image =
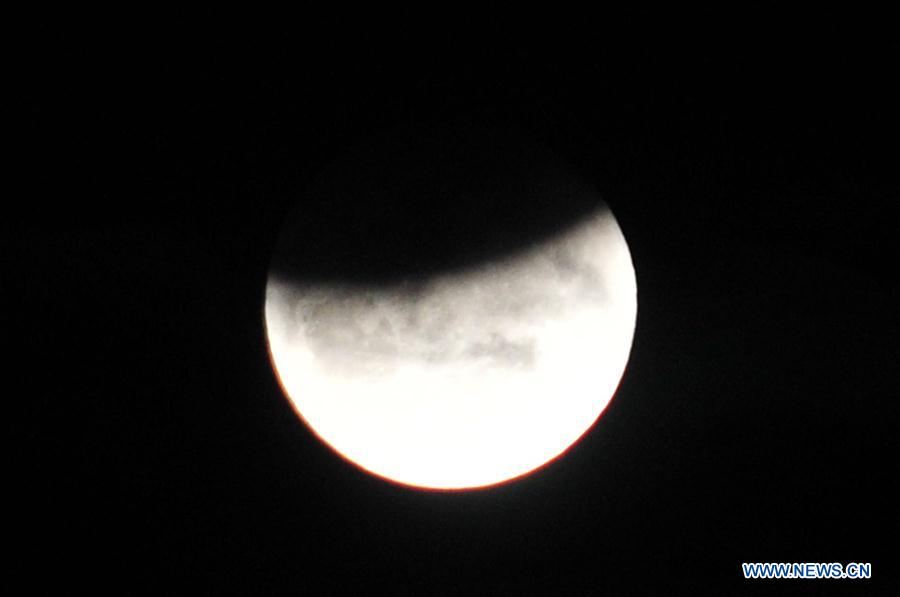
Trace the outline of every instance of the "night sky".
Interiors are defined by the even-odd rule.
[[[62,23],[30,25],[17,54],[14,119],[27,133],[15,143],[14,169],[28,184],[6,196],[1,239],[4,337],[12,343],[7,428],[10,564],[39,594],[50,588],[124,593],[361,594],[639,594],[657,586],[671,593],[753,594],[770,591],[896,593],[900,576],[892,545],[897,537],[900,326],[896,220],[898,99],[893,83],[900,44],[872,21],[837,14],[793,19],[707,14],[688,18],[697,32],[676,29],[668,16],[633,16],[591,27],[549,23],[535,31],[500,21],[472,36],[449,24],[353,28],[341,20],[302,19],[296,27],[185,25],[76,29]],[[546,149],[599,191],[616,216],[631,250],[638,285],[638,316],[632,353],[619,390],[600,422],[561,459],[516,483],[465,493],[416,491],[379,480],[344,462],[303,426],[282,394],[268,357],[262,318],[265,281],[280,229],[293,209],[311,209],[326,258],[316,274],[389,278],[519,247],[581,212],[579,201],[548,203],[538,191],[542,174],[475,194],[487,175],[468,154],[465,134],[446,147],[453,171],[438,177],[413,156],[403,168],[383,156],[382,180],[407,171],[404,188],[348,198],[334,211],[309,203],[310,190],[349,155],[399,132],[435,150],[435,131],[472,129],[503,130]],[[740,562],[872,562],[871,581],[744,581]],[[510,159],[481,143],[476,151],[501,170]],[[379,177],[371,173],[346,184],[360,188]],[[341,230],[347,240],[329,244],[329,230]]]

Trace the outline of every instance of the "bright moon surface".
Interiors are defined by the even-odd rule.
[[[325,443],[364,470],[400,483],[424,488],[459,489],[491,485],[526,474],[560,455],[591,427],[611,399],[619,383],[630,352],[636,317],[636,280],[627,244],[611,212],[605,207],[555,237],[513,255],[459,271],[389,288],[342,285],[308,285],[269,278],[266,291],[265,320],[271,357],[282,386],[300,416]]]

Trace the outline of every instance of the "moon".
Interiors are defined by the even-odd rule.
[[[344,459],[379,477],[407,486],[441,490],[475,489],[522,477],[561,455],[594,425],[615,393],[629,359],[637,314],[636,280],[628,245],[613,213],[590,182],[558,154],[519,132],[463,120],[446,124],[409,126],[357,146],[310,184],[284,224],[273,253],[265,290],[264,325],[273,369],[290,404],[312,432]]]
[[[347,283],[296,283],[271,274],[266,286],[265,323],[272,362],[288,399],[316,435],[342,456],[371,473],[405,485],[437,489],[481,488],[525,475],[560,455],[592,426],[612,398],[622,376],[630,352],[636,317],[636,281],[628,246],[612,213],[605,205],[556,236],[504,258],[411,283],[407,279],[387,287]]]

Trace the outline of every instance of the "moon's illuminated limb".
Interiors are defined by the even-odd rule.
[[[561,454],[592,425],[615,393],[630,351],[636,316],[636,283],[628,247],[611,212],[604,208],[561,235],[513,256],[456,273],[389,289],[343,286],[304,286],[270,277],[266,292],[265,319],[272,360],[286,393],[302,417],[323,440],[349,460],[374,473],[405,484],[433,488],[469,488],[490,485],[525,474]]]

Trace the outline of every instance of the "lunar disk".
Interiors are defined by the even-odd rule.
[[[502,258],[418,280],[378,286],[356,283],[292,281],[271,273],[266,287],[265,322],[272,362],[286,394],[303,420],[329,446],[364,470],[400,483],[424,488],[459,489],[491,485],[526,474],[560,455],[592,426],[612,398],[622,376],[631,347],[636,317],[636,280],[627,244],[611,211],[604,205],[554,237]]]

